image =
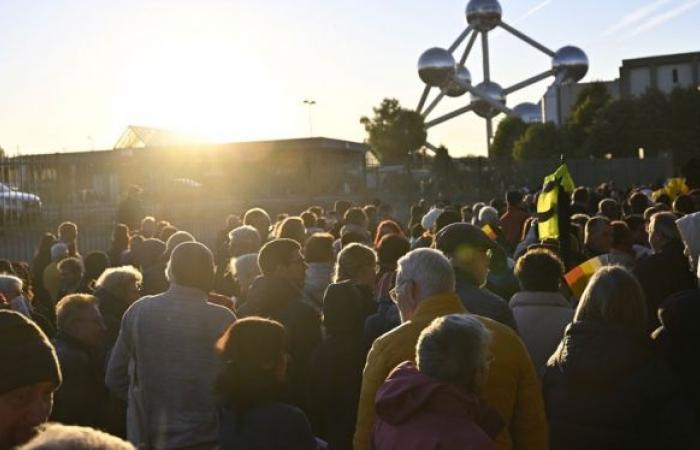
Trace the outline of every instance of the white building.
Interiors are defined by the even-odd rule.
[[[627,98],[643,95],[648,89],[656,89],[668,95],[676,88],[700,87],[700,52],[657,56],[634,59],[623,60],[619,71],[620,75],[618,79],[604,82],[612,99]],[[572,108],[581,90],[592,83],[574,83],[558,86],[552,85],[547,90],[542,100],[545,121],[552,122],[558,125],[565,123],[571,114]]]

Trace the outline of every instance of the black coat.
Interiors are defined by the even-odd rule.
[[[369,346],[364,334],[364,325],[367,318],[376,311],[377,305],[369,288],[356,285],[349,281],[329,285],[325,293],[323,303],[323,321],[326,332],[326,338],[312,359],[310,371],[309,412],[315,432],[328,443],[332,450],[352,449],[352,440],[355,427],[363,370]]]
[[[313,307],[303,302],[301,290],[294,286],[285,279],[269,275],[262,275],[254,280],[249,290],[247,300],[238,310],[240,316],[258,316],[276,320],[284,325],[288,335],[289,343],[289,352],[291,359],[288,370],[288,377],[290,392],[290,401],[294,404],[303,408],[308,377],[307,370],[311,356],[321,342],[321,323],[319,315]]]
[[[104,345],[106,352],[109,352],[114,345],[119,334],[122,318],[129,305],[103,288],[98,288],[93,295],[98,298],[99,309],[107,329],[106,333],[106,337]]]
[[[53,341],[60,364],[63,380],[61,385],[54,395],[54,403],[50,419],[53,421],[71,425],[87,426],[97,428],[105,428],[108,422],[109,400],[108,391],[104,383],[103,359],[99,353],[86,347],[73,338],[59,334]]]
[[[692,442],[697,443],[697,432],[694,428],[692,412],[684,402],[684,393],[679,381],[665,362],[656,356],[648,337],[608,323],[588,321],[590,322],[575,322],[568,327],[560,346],[548,362],[543,382],[545,404],[550,426],[550,450],[602,450],[683,449],[696,448]]]
[[[316,441],[304,413],[293,406],[278,402],[268,402],[254,407],[241,416],[230,407],[225,407],[220,410],[219,419],[219,442],[221,450],[317,450]]]
[[[658,318],[658,309],[664,300],[675,293],[696,288],[697,284],[697,279],[691,271],[688,258],[684,253],[684,245],[679,241],[672,241],[663,248],[661,252],[649,256],[638,261],[634,269],[634,273],[638,279],[646,296],[649,312],[649,331],[656,329],[660,324]]]

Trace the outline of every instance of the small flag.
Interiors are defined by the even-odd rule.
[[[492,241],[496,241],[498,236],[494,229],[488,224],[487,224],[482,227],[482,230]]]
[[[600,268],[608,264],[608,255],[603,255],[590,259],[568,272],[564,277],[567,284],[576,298],[580,298],[590,279],[596,272]]]

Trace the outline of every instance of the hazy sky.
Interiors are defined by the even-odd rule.
[[[394,97],[414,109],[423,87],[414,68],[421,51],[433,46],[448,46],[466,26],[464,11],[466,0],[264,0],[119,0],[0,0],[0,145],[10,154],[111,148],[127,124],[172,128],[218,142],[308,136],[308,113],[301,100],[311,98],[318,102],[313,109],[313,134],[359,141],[365,137],[359,120],[385,97]],[[586,80],[616,78],[621,59],[700,50],[700,0],[502,0],[504,20],[554,50],[568,44],[580,46],[587,52],[592,65]],[[491,37],[492,79],[506,86],[549,68],[549,59],[508,34],[498,32]],[[447,145],[453,155],[485,154],[484,122],[470,114],[429,130],[429,141]],[[538,101],[549,80],[509,97],[510,107],[522,101]],[[477,82],[481,79],[480,49],[475,48],[467,63]],[[465,97],[444,102],[435,112],[446,112],[466,104]]]

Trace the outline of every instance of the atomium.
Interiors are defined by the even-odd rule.
[[[513,111],[517,117],[519,117],[523,122],[528,123],[542,123],[542,110],[540,106],[533,103],[525,102],[520,104],[513,108]]]
[[[497,0],[470,0],[466,7],[467,27],[448,48],[434,47],[424,52],[419,58],[418,67],[419,77],[426,85],[421,96],[417,110],[425,119],[426,130],[470,111],[486,120],[487,142],[490,150],[493,133],[493,119],[501,113],[520,118],[527,123],[543,122],[542,108],[536,104],[524,102],[511,109],[507,105],[507,97],[511,94],[553,76],[555,85],[578,82],[587,74],[589,65],[587,56],[580,48],[566,45],[555,52],[514,28],[502,20],[502,8]],[[527,79],[505,88],[490,78],[489,31],[500,28],[551,58],[551,68]],[[483,80],[477,84],[473,84],[472,75],[466,64],[468,58],[479,36],[481,40],[483,64]],[[432,120],[427,119],[436,106],[446,97],[456,98],[468,93],[471,95],[468,104]],[[457,50],[466,40],[466,45],[458,61],[454,55]],[[426,107],[432,88],[438,88],[439,92]],[[432,144],[426,143],[427,147],[434,148]]]
[[[505,106],[506,102],[506,99],[503,88],[497,83],[491,81],[487,81],[475,86],[475,91],[471,93],[471,98],[470,103],[474,112],[479,116],[483,118],[492,118],[499,114],[499,110],[492,106],[493,102],[497,102]],[[492,101],[491,103],[483,97],[487,97]]]
[[[461,65],[456,67],[456,72],[454,76],[450,78],[443,88],[445,95],[449,97],[459,97],[465,94],[471,84],[471,74],[465,66]]]

